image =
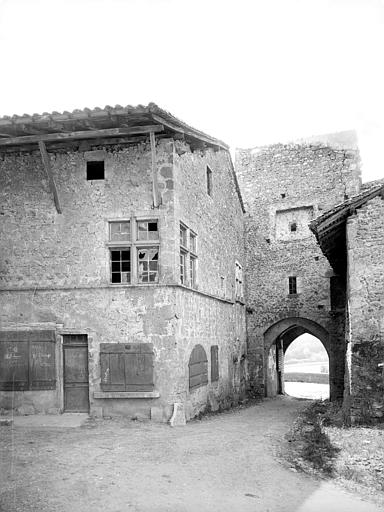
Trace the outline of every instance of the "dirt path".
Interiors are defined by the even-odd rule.
[[[150,512],[217,512],[314,512],[318,510],[375,512],[379,509],[346,494],[331,485],[292,471],[287,464],[281,464],[275,456],[280,442],[298,410],[305,402],[287,398],[264,401],[258,405],[191,422],[187,426],[172,429],[168,426],[128,421],[102,421],[84,428],[46,428],[4,427],[0,429],[1,440],[0,507],[1,512]]]

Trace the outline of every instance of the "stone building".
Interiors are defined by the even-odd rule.
[[[0,237],[0,409],[26,413],[88,411],[95,415],[122,415],[168,421],[175,403],[183,404],[187,419],[208,407],[215,409],[235,403],[244,392],[246,343],[243,267],[244,263],[243,206],[228,147],[224,143],[190,127],[155,105],[144,107],[120,107],[28,116],[5,117],[0,119]]]
[[[336,273],[342,277],[343,290],[345,298],[346,314],[346,337],[347,349],[344,400],[343,405],[345,421],[355,423],[370,423],[384,420],[384,198],[384,180],[380,183],[369,183],[364,185],[361,192],[320,216],[311,223],[311,228],[315,234],[320,246]]]
[[[310,221],[324,212],[360,191],[359,156],[354,132],[343,132],[288,144],[280,144],[250,149],[238,149],[236,156],[236,170],[246,209],[245,222],[247,319],[250,390],[253,394],[272,396],[284,392],[284,353],[292,342],[301,334],[309,333],[317,337],[323,344],[329,357],[330,393],[332,400],[342,398],[344,385],[344,363],[345,357],[343,284],[342,278],[331,266],[322,252],[309,228]]]

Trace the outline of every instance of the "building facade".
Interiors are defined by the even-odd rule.
[[[0,119],[1,268],[0,275],[0,409],[23,413],[57,413],[65,411],[87,411],[95,415],[121,415],[168,421],[177,402],[183,405],[187,419],[208,408],[216,409],[236,403],[245,393],[246,363],[246,345],[243,265],[244,261],[243,207],[228,148],[225,144],[190,127],[151,103],[148,107],[119,107]]]
[[[347,346],[346,357],[345,387],[343,405],[344,418],[347,423],[369,423],[382,422],[384,418],[384,235],[384,182],[365,185],[360,193],[325,213],[311,223],[311,227],[317,238],[320,246],[335,271],[343,276],[346,317],[345,337]]]

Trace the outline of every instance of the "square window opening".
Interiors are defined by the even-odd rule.
[[[290,232],[296,232],[297,230],[297,224],[296,222],[292,222],[291,224],[290,222],[289,229],[290,227]]]
[[[104,180],[105,176],[105,172],[104,160],[100,160],[102,161],[87,161],[87,179],[88,181],[93,180]]]

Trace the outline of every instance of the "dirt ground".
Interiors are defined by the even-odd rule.
[[[26,427],[10,426],[0,428],[1,459],[0,464],[0,511],[7,512],[144,512],[150,511],[163,512],[288,512],[347,511],[376,512],[382,509],[345,492],[332,484],[296,472],[277,457],[285,444],[284,436],[297,413],[308,402],[286,397],[282,397],[188,423],[184,428],[126,420],[107,420],[89,421],[79,428]]]

